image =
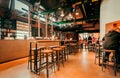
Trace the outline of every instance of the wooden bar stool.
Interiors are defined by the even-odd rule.
[[[68,42],[66,45],[65,43],[66,49],[67,58],[68,60],[68,56],[70,53],[70,44]]]
[[[35,73],[38,73],[38,61],[39,63],[38,56],[38,52],[37,43],[35,42],[30,42],[30,48],[28,60],[28,69],[30,65],[30,70]]]
[[[49,46],[48,49],[52,49],[58,47],[58,45],[53,45],[55,46]]]
[[[38,52],[39,56],[42,56],[41,58],[45,56],[43,56],[41,55],[41,51],[46,49],[46,46],[38,46]]]
[[[65,62],[67,58],[66,47],[67,46],[60,46],[58,47],[62,48],[63,52],[63,58]]]
[[[39,59],[39,70],[38,68],[39,73],[43,68],[44,70],[43,66],[43,63],[41,62],[43,62],[45,57],[43,53],[41,53],[41,51],[46,49],[46,46],[38,46],[38,58],[36,59]]]
[[[116,50],[107,50],[107,49],[105,49],[103,51],[102,71],[103,71],[104,66],[109,65],[109,62],[113,62],[113,67],[114,67],[114,74],[116,76],[116,72],[117,72],[117,63],[116,63],[116,60],[117,58],[115,57],[115,52],[116,52]],[[108,60],[106,60],[106,62],[104,60],[105,59],[105,54],[106,52],[110,52],[109,59]],[[112,58],[112,60],[110,60]],[[112,57],[113,57],[113,58]]]
[[[52,63],[52,59],[51,55],[52,57],[53,50],[42,50],[41,53],[43,53],[45,57],[46,61],[45,59],[45,63],[46,65],[45,66],[46,70],[47,78],[49,78],[49,67],[51,67],[55,64]],[[51,59],[50,61],[49,57],[51,57]]]
[[[62,52],[62,48],[53,48],[53,49],[56,53],[56,61],[55,61],[57,65],[57,69],[59,70],[60,66],[60,62],[62,59],[62,63],[64,66],[63,60],[63,56],[59,53]]]
[[[97,59],[98,61],[99,64],[99,60],[103,59],[102,58],[103,47],[98,45],[96,45],[95,50],[95,59],[94,63],[96,64]]]
[[[73,52],[76,50],[76,45],[78,44],[74,43],[71,43],[70,45],[71,49],[71,53],[75,54],[77,52]]]

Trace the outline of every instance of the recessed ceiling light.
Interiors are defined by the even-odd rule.
[[[61,16],[63,17],[64,15],[62,12]]]
[[[64,14],[62,9],[60,17],[61,15],[63,18]]]
[[[92,5],[92,3],[88,4],[91,5]]]
[[[60,10],[61,10],[61,7],[57,8]]]
[[[74,14],[79,15],[79,13],[77,12]]]
[[[90,14],[93,15],[93,13]]]

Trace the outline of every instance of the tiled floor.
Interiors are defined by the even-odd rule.
[[[112,68],[106,69],[104,73],[101,69],[101,66],[100,66],[96,64],[94,64],[94,52],[89,52],[86,50],[85,49],[81,50],[79,49],[77,54],[75,55],[70,55],[69,58],[65,64],[64,68],[62,65],[59,71],[56,70],[55,72],[51,71],[50,74],[50,78],[116,78],[120,78],[120,71],[118,72],[116,77],[114,75]],[[43,71],[39,74],[41,75],[35,75],[35,74],[30,72],[27,68],[27,58],[22,58],[24,59],[21,59],[9,62],[2,64],[0,64],[0,78],[46,78],[46,76],[45,71]]]

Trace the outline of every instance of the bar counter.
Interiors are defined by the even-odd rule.
[[[35,41],[33,40],[0,40],[0,63],[2,63],[13,60],[21,58],[26,57],[29,55],[30,43],[31,41]],[[40,46],[46,46],[47,47],[57,45],[61,45],[61,40],[36,40],[39,44],[40,42]],[[76,40],[63,40],[64,42],[68,41],[66,42],[73,42]]]
[[[13,60],[24,57],[28,56],[29,52],[29,41],[27,40],[0,40],[0,63],[1,63]]]

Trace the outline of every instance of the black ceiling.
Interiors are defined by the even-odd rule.
[[[33,8],[37,6],[34,4],[38,3],[37,7],[39,7],[39,5],[41,5],[46,9],[44,10],[43,10],[42,14],[49,14],[54,13],[55,18],[57,19],[61,18],[59,11],[59,8],[63,9],[65,14],[64,18],[63,16],[62,19],[62,20],[54,23],[61,24],[65,24],[73,22],[83,22],[83,21],[87,24],[92,23],[93,25],[92,27],[95,28],[94,24],[95,25],[97,23],[99,23],[100,7],[101,0],[23,0],[21,1],[26,1],[33,5]],[[74,26],[60,27],[55,27],[55,29],[63,31],[86,31],[88,31],[84,29],[87,28],[82,25],[84,24],[77,24],[77,25],[75,24]],[[76,17],[73,13],[74,19],[65,19],[65,15],[66,17],[71,11],[71,13],[75,11],[77,7],[77,9],[79,8],[81,11],[82,18],[76,18]],[[2,5],[1,3],[0,7],[4,7],[3,6],[5,7],[4,4],[8,3],[9,0],[1,0],[5,3]],[[89,30],[91,31],[96,30],[94,31],[99,31],[99,29],[92,29],[94,30]],[[75,7],[73,7],[74,3],[77,6]],[[88,28],[92,28],[90,27],[92,26],[88,26]]]
[[[68,10],[73,11],[73,9],[72,5],[75,4],[76,4],[76,8],[80,7],[79,8],[83,11],[83,9],[82,5],[84,5],[84,8],[86,12],[86,14],[88,17],[91,16],[95,15],[99,15],[100,4],[101,0],[26,0],[34,6],[35,3],[39,3],[39,5],[42,5],[45,9],[46,10],[42,13],[46,13],[44,12],[48,13],[53,12],[57,10],[59,9],[57,8],[63,8],[61,9],[68,8],[69,6],[70,9]],[[83,15],[85,16],[84,12]]]
[[[36,3],[40,3],[38,4],[41,5],[46,9],[41,13],[43,14],[47,14],[54,13],[55,17],[56,15],[56,19],[57,19],[61,18],[60,13],[59,8],[63,9],[65,15],[63,18],[62,16],[62,20],[54,23],[59,24],[64,24],[74,22],[81,22],[85,21],[87,25],[88,22],[88,24],[91,23],[94,25],[97,23],[99,23],[100,7],[101,0],[26,0],[29,2],[33,5]],[[55,29],[63,31],[84,31],[84,29],[86,28],[82,27],[82,23],[81,25],[76,25],[76,24],[73,26],[61,27],[57,26],[59,27],[55,27]],[[71,13],[75,11],[76,9],[80,9],[82,14],[82,18],[76,18],[76,16],[74,16],[74,19],[65,19],[64,21],[64,17],[67,16],[71,11]],[[93,28],[91,27],[95,28],[95,26],[89,27],[88,25],[88,28]],[[76,5],[75,8],[73,7],[74,3]],[[99,29],[92,29],[94,30],[98,30],[99,32]]]

